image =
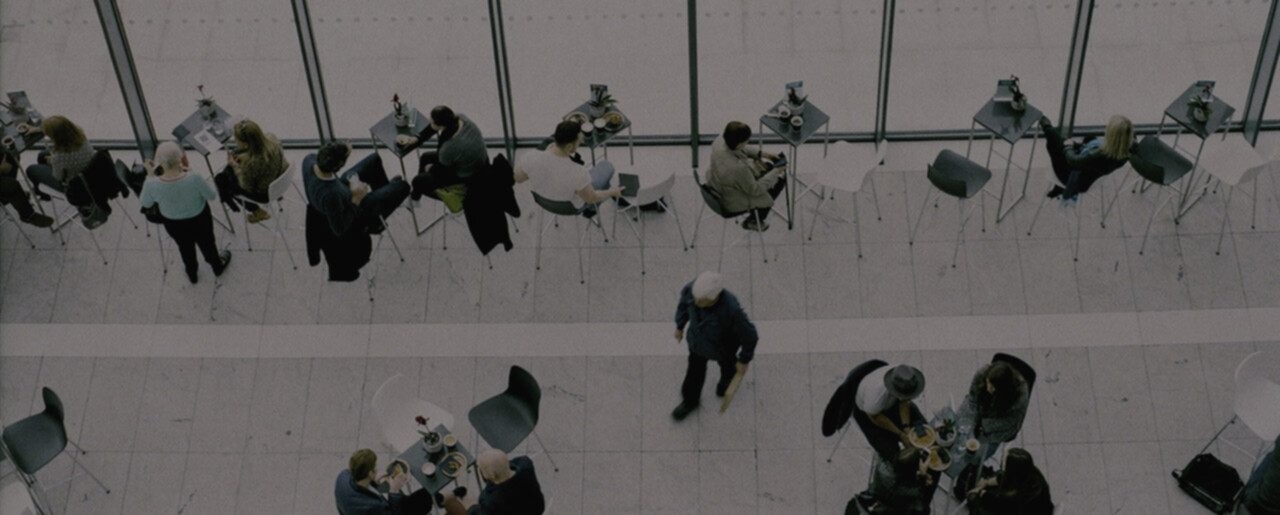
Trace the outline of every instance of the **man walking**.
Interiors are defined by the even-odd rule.
[[[736,373],[745,373],[754,353],[758,338],[756,329],[733,294],[724,290],[721,275],[713,272],[703,272],[693,281],[682,288],[675,316],[677,344],[684,338],[687,326],[689,351],[688,366],[681,390],[682,400],[672,413],[673,419],[682,420],[699,406],[702,388],[705,381],[708,360],[719,363],[721,375],[716,387],[716,396],[723,396]]]

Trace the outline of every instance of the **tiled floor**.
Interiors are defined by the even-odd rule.
[[[33,250],[9,223],[0,223],[0,419],[10,422],[41,409],[39,386],[54,388],[67,405],[69,431],[88,451],[85,462],[113,488],[107,496],[82,477],[49,493],[60,513],[332,513],[331,483],[353,449],[370,446],[388,458],[368,406],[379,384],[398,373],[408,377],[421,395],[455,414],[465,444],[477,440],[464,415],[471,406],[502,390],[508,366],[525,366],[544,386],[540,434],[551,454],[529,444],[554,513],[836,513],[867,483],[866,440],[851,434],[827,463],[835,439],[822,439],[817,422],[831,392],[851,367],[871,357],[914,364],[930,379],[923,403],[931,411],[963,395],[973,371],[996,351],[1020,355],[1040,372],[1019,444],[1033,453],[1068,514],[1204,514],[1169,478],[1231,417],[1234,366],[1254,350],[1280,351],[1280,177],[1260,178],[1255,230],[1247,195],[1236,194],[1222,251],[1215,253],[1225,194],[1211,194],[1177,226],[1162,214],[1140,253],[1154,194],[1123,191],[1104,228],[1093,191],[1074,209],[1049,202],[1031,228],[1047,170],[1034,168],[1026,200],[997,226],[993,201],[969,224],[954,267],[955,203],[926,206],[915,243],[907,242],[929,187],[922,170],[940,148],[963,149],[964,142],[894,144],[883,170],[871,175],[878,203],[861,193],[862,260],[850,225],[827,217],[812,218],[813,196],[801,201],[802,224],[790,232],[775,218],[764,246],[720,248],[743,232],[701,212],[685,148],[637,148],[637,167],[675,172],[674,217],[646,213],[643,276],[639,242],[622,221],[608,244],[594,234],[582,252],[585,282],[579,282],[574,223],[547,228],[539,270],[534,243],[542,222],[523,187],[516,193],[525,208],[512,251],[482,262],[462,226],[417,237],[407,211],[390,220],[404,263],[386,240],[365,275],[377,274],[372,303],[365,283],[330,283],[305,261],[301,206],[291,198],[281,215],[288,245],[257,226],[219,235],[236,257],[226,276],[188,285],[171,242],[117,214],[92,234],[72,225],[65,246],[46,231],[28,230]],[[588,82],[610,83],[642,134],[687,131],[684,2],[564,2],[506,5],[518,130],[527,136],[582,99]],[[699,1],[702,131],[767,108],[786,79],[804,79],[814,102],[833,115],[833,130],[870,129],[881,1],[845,0],[787,4]],[[421,107],[443,101],[472,116],[490,137],[500,134],[485,10],[470,3],[310,1],[338,134],[360,138],[397,91]],[[313,136],[314,122],[287,8],[277,2],[247,15],[239,1],[119,0],[157,130],[163,134],[186,115],[200,82],[226,106],[286,138]],[[1054,114],[1075,2],[901,0],[898,4],[889,129],[961,129],[996,77],[1017,73],[1038,106]],[[1080,104],[1079,123],[1096,124],[1115,111],[1154,123],[1166,101],[1195,79],[1218,79],[1218,95],[1241,108],[1268,3],[1257,0],[1098,2]],[[97,139],[131,137],[91,2],[15,0],[0,3],[0,90],[26,89],[46,114],[67,113]],[[729,412],[706,409],[680,425],[671,421],[685,351],[670,340],[674,294],[688,279],[720,265],[762,333],[759,356]],[[543,54],[564,36],[611,39],[570,61],[546,63]],[[1263,445],[1246,427],[1231,427],[1224,436],[1250,450]],[[48,485],[68,476],[71,463],[63,456],[39,475]],[[1225,444],[1214,452],[1245,472],[1251,461]],[[847,218],[854,205],[839,195],[823,212]],[[811,144],[798,156],[803,176],[822,151]],[[1071,260],[1076,215],[1082,216],[1079,260]],[[417,214],[424,224],[440,212],[429,201]],[[1096,189],[1111,196],[1119,186],[1119,174]],[[639,52],[629,39],[654,39]],[[396,34],[386,46],[369,34]],[[132,197],[122,204],[140,222]],[[561,13],[585,11],[579,24]]]

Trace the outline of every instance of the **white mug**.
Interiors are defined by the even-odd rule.
[[[803,125],[804,121],[802,117],[797,115],[790,118],[790,122],[791,126],[798,129]]]
[[[790,117],[791,113],[790,109],[784,106],[778,106],[777,112],[779,117],[785,119]]]

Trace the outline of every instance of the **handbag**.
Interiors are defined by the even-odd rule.
[[[1203,453],[1196,456],[1182,470],[1174,470],[1172,474],[1181,489],[1197,501],[1215,513],[1222,514],[1230,513],[1239,501],[1244,489],[1244,485],[1237,471],[1211,454]]]
[[[140,211],[143,214],[147,221],[156,224],[163,224],[168,221],[160,212],[159,203],[151,205],[150,207],[142,207]]]

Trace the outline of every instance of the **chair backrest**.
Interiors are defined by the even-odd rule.
[[[275,179],[268,185],[268,198],[272,200],[281,200],[292,185],[292,179],[297,167],[293,162],[287,162],[286,169]]]
[[[553,214],[563,216],[575,216],[579,214],[580,210],[570,201],[557,201],[548,199],[535,192],[531,192],[536,204],[537,204],[545,210]]]
[[[954,197],[968,199],[979,193],[990,179],[992,175],[990,171],[965,157],[948,149],[944,149],[936,157],[934,163],[927,168],[927,176],[930,182],[941,191],[946,194]]]
[[[1148,139],[1144,139],[1135,149],[1131,155],[1129,161],[1131,166],[1140,176],[1149,181],[1158,184],[1163,184],[1164,171],[1163,167],[1148,160],[1148,158],[1144,155],[1143,150],[1150,151],[1151,145],[1144,146]]]
[[[1258,436],[1266,441],[1273,441],[1280,433],[1280,411],[1275,407],[1280,406],[1280,354],[1272,352],[1258,351],[1245,358],[1237,368],[1235,375],[1235,390],[1234,409],[1237,416]]]
[[[658,201],[669,194],[673,187],[675,180],[674,170],[666,179],[653,186],[646,188],[641,188],[638,192],[635,198],[631,203],[638,206],[642,206],[654,203]]]
[[[405,384],[406,378],[402,374],[398,374],[386,380],[378,389],[375,393],[370,404],[376,418],[380,420],[388,420],[395,415],[396,407],[402,403],[406,386]]]
[[[1003,353],[996,353],[992,358],[991,362],[1005,362],[1021,374],[1027,383],[1028,391],[1029,395],[1037,379],[1037,374],[1033,367],[1018,357]]]
[[[42,390],[42,395],[45,406],[44,414],[53,418],[61,424],[63,424],[65,419],[65,413],[63,403],[54,391],[45,386]]]
[[[864,377],[877,368],[888,366],[885,361],[874,359],[865,362],[853,368],[839,387],[835,390],[824,411],[821,430],[824,437],[830,437],[846,424],[852,415],[855,407],[856,390]]]
[[[513,365],[510,370],[509,375],[508,387],[504,394],[519,402],[529,411],[532,421],[536,426],[539,416],[539,409],[541,394],[541,389],[535,378],[526,370],[518,366]]]

